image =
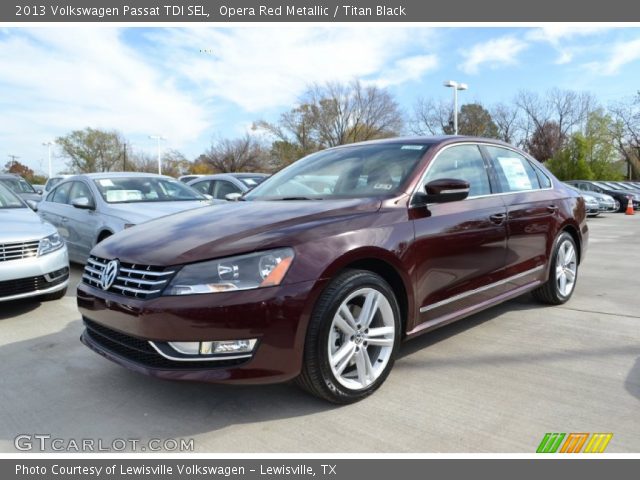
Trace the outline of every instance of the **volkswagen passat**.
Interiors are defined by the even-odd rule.
[[[64,242],[53,226],[43,221],[19,198],[7,188],[0,184],[0,302],[31,297],[40,297],[46,300],[58,299],[65,295],[69,274],[69,265],[67,251]]]
[[[78,302],[86,327],[81,340],[94,351],[132,370],[167,379],[246,383],[280,382],[294,379],[309,392],[335,403],[350,403],[373,393],[388,376],[402,340],[412,338],[529,291],[546,304],[566,303],[574,291],[588,236],[584,200],[523,152],[497,141],[463,137],[396,138],[338,147],[310,155],[264,181],[241,200],[218,209],[199,209],[157,220],[115,235],[93,248],[78,291]],[[304,180],[310,178],[323,178],[320,193]]]

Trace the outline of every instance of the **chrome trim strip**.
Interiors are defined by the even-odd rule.
[[[149,286],[158,285],[163,285],[167,283],[167,280],[159,280],[155,281],[139,279],[131,277],[129,277],[117,276],[117,280],[124,282],[129,282],[136,283],[142,285],[151,285]]]
[[[42,290],[37,290],[30,292],[20,294],[16,294],[11,296],[3,297],[0,296],[0,302],[13,300],[31,297],[38,296],[55,292],[63,289],[67,287],[69,283],[68,279],[60,284],[50,288]]]
[[[163,352],[156,346],[154,342],[148,341],[149,344],[163,357],[169,360],[176,361],[188,362],[207,361],[213,361],[234,360],[239,359],[252,358],[253,352],[248,354],[228,356],[223,357],[193,358],[183,358],[173,357],[168,355]]]
[[[118,289],[122,291],[127,291],[135,294],[139,294],[148,295],[160,292],[162,290],[142,290],[131,287],[124,286],[115,284],[111,285],[111,289]]]
[[[146,275],[157,276],[166,276],[175,273],[175,271],[168,271],[158,272],[142,270],[133,269],[121,267],[119,270],[122,272],[132,274]]]
[[[420,313],[424,313],[431,310],[438,308],[447,304],[482,292],[505,284],[517,279],[524,277],[544,269],[545,265],[541,265],[534,268],[491,284],[486,285],[448,298],[430,305],[424,306],[420,308]]]
[[[85,271],[86,271],[99,276],[102,274],[102,271],[100,271],[88,266],[89,265],[85,265]]]

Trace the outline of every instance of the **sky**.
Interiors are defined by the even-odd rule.
[[[460,93],[460,103],[480,101],[486,104],[509,102],[522,89],[543,93],[552,87],[592,92],[604,105],[633,96],[640,88],[640,28],[581,27],[568,24],[546,24],[539,27],[476,27],[336,26],[243,26],[176,28],[153,28],[69,27],[42,28],[0,27],[0,168],[15,154],[20,162],[41,173],[47,172],[47,141],[85,127],[118,130],[132,145],[132,149],[156,154],[156,143],[149,135],[163,135],[162,148],[177,149],[193,160],[217,139],[245,135],[255,120],[276,121],[281,113],[292,108],[310,83],[357,80],[389,89],[408,117],[417,98],[451,99],[452,91],[442,86],[443,81],[451,79],[468,84],[469,90]],[[66,161],[55,147],[53,153],[53,173],[65,170]]]

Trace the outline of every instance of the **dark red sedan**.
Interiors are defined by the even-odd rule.
[[[383,383],[391,369],[401,341],[429,331],[529,291],[546,304],[566,303],[575,289],[579,264],[587,248],[588,232],[583,199],[525,153],[506,144],[488,139],[449,136],[393,139],[342,146],[310,155],[267,179],[237,203],[192,210],[142,224],[115,235],[94,247],[78,290],[78,304],[86,326],[81,340],[94,351],[132,370],[166,379],[248,383],[282,382],[293,379],[310,392],[335,403],[349,403],[369,395]]]

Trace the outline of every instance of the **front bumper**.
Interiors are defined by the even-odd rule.
[[[45,255],[29,258],[0,262],[0,302],[21,299],[53,293],[68,287],[69,269],[68,250],[64,247],[56,251]]]
[[[182,296],[169,296],[143,300],[109,293],[83,283],[79,285],[77,295],[79,309],[85,322],[85,330],[80,339],[85,345],[108,359],[136,372],[167,379],[212,382],[249,383],[274,383],[290,380],[300,373],[307,324],[316,296],[323,286],[321,282],[310,282],[237,292]],[[249,358],[221,357],[215,360],[197,361],[175,361],[162,356],[150,343],[248,339],[258,338],[257,345]]]

